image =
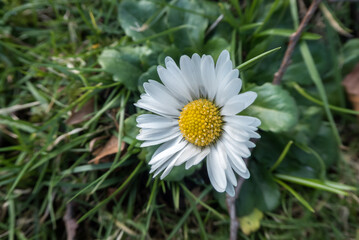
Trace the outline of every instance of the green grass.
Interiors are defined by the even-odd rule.
[[[286,40],[292,30],[279,31],[275,29],[292,27],[282,19],[297,22],[290,14],[296,1],[231,1],[224,3],[211,2],[205,12],[178,7],[175,1],[151,1],[158,7],[145,22],[154,33],[148,36],[144,34],[135,39],[127,33],[118,18],[119,3],[113,0],[101,1],[40,1],[0,0],[0,239],[66,239],[65,215],[68,209],[70,218],[77,220],[76,239],[176,239],[228,239],[229,217],[223,200],[226,195],[216,193],[210,184],[204,167],[199,167],[179,181],[162,181],[151,177],[147,163],[154,149],[141,149],[134,137],[137,133],[133,118],[139,114],[133,104],[137,101],[142,90],[142,82],[152,77],[151,67],[163,63],[164,56],[171,55],[177,60],[180,55],[196,52],[216,55],[219,49],[229,48],[233,59],[237,64],[247,88],[270,81],[286,48]],[[278,177],[281,194],[275,209],[264,212],[265,216],[258,231],[246,237],[239,229],[239,237],[247,239],[359,239],[359,201],[358,192],[336,186],[325,187],[349,194],[343,196],[303,186]],[[303,54],[303,72],[308,71],[314,82],[297,85],[283,80],[283,87],[295,97],[297,103],[306,106],[324,106],[325,116],[320,115],[321,121],[328,119],[336,141],[342,141],[343,146],[335,163],[324,167],[324,178],[359,189],[358,138],[359,128],[354,111],[331,91],[328,86],[338,86],[342,75],[343,60],[356,57],[330,59],[334,65],[333,78],[322,73],[321,66],[310,42],[318,40],[318,33],[327,39],[323,32],[307,31],[307,42],[303,41],[297,55]],[[182,23],[166,28],[160,27],[162,18],[171,13],[189,14],[193,21],[203,17],[211,25],[222,12],[225,20],[212,32],[188,41],[192,43],[191,47],[180,47],[178,36],[202,28]],[[113,73],[101,65],[99,59],[105,49],[115,49],[124,52],[120,60],[131,63],[141,74],[134,73],[136,80],[135,87],[125,80],[117,81]],[[275,172],[273,176],[280,176],[283,165],[291,161],[299,143],[294,140],[289,130],[285,133],[275,133],[286,142],[279,146],[280,153],[261,165]],[[90,163],[94,150],[105,145],[112,135],[117,137],[119,146],[124,145],[123,149],[101,159],[98,164]],[[346,12],[350,6],[359,9],[353,2],[329,5],[345,25],[353,27],[353,36],[359,36],[354,21]],[[88,112],[83,122],[71,126],[67,121],[74,111],[82,108],[90,100],[94,102],[92,111]],[[342,49],[348,39],[341,39],[332,28],[330,34],[337,37],[330,42],[332,56],[336,56],[336,44]],[[137,46],[147,48],[139,53]],[[262,163],[257,154],[254,161]]]

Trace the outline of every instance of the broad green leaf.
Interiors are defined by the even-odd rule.
[[[339,160],[339,150],[337,146],[333,132],[332,132],[328,123],[323,123],[318,126],[318,132],[307,145],[317,153],[324,162],[327,168],[332,165]],[[313,155],[313,153],[306,153],[302,151],[296,153],[297,158],[303,163],[307,165],[311,165],[310,163],[317,164],[316,156]]]
[[[158,18],[162,16],[160,15],[161,9],[160,5],[152,1],[143,0],[137,1],[128,0],[124,0],[119,4],[118,11],[118,18],[122,27],[125,31],[126,35],[132,37],[136,41],[153,35],[166,29],[163,22]]]
[[[342,49],[342,53],[341,60],[343,67],[343,74],[346,74],[350,72],[357,63],[359,60],[359,39],[357,38],[353,39],[352,39],[346,42]]]
[[[298,110],[295,101],[289,94],[289,93],[280,86],[275,86],[271,84],[267,83],[263,85],[255,87],[249,90],[256,92],[258,96],[254,103],[243,112],[243,115],[247,115],[259,118],[262,123],[260,128],[266,131],[278,132],[282,132],[290,130],[297,122],[298,118]]]
[[[229,44],[224,38],[214,37],[207,42],[204,47],[204,54],[206,54],[211,55],[214,59],[218,58],[218,57],[223,50],[228,48]]]
[[[321,124],[322,123],[323,113],[322,109],[318,107],[314,106],[302,106],[300,107],[299,108],[301,117],[298,122],[293,129],[293,130],[291,134],[297,143],[298,142],[304,144],[309,144],[309,143],[317,134]]]
[[[203,16],[203,6],[200,1],[188,0],[177,0],[173,6],[169,8],[167,15],[167,22],[169,28],[176,27],[184,24],[189,26],[189,27],[176,32],[172,34],[173,41],[178,48],[182,49],[190,47],[201,47],[203,43],[205,31],[208,25],[208,19]]]
[[[168,175],[168,176],[165,177],[164,180],[169,181],[174,181],[178,182],[183,180],[184,177],[192,175],[195,171],[201,168],[202,164],[199,164],[187,170],[185,168],[185,164],[183,164],[179,166],[175,166]]]
[[[137,86],[138,80],[142,73],[142,69],[141,60],[144,56],[148,56],[151,54],[151,50],[146,47],[123,47],[118,50],[112,49],[105,49],[102,53],[99,58],[99,62],[102,68],[107,72],[113,75],[114,80],[123,83],[128,89],[132,90],[136,90]]]
[[[139,129],[135,126],[137,125],[136,118],[137,116],[135,115],[133,115],[129,117],[124,121],[124,136],[131,137],[129,138],[135,139],[139,132]]]
[[[149,80],[155,80],[159,81],[160,80],[157,72],[157,66],[155,65],[153,65],[145,72],[139,77],[138,82],[138,88],[142,94],[143,93],[145,92],[145,91],[143,87],[143,84]]]
[[[239,196],[236,202],[236,208],[238,216],[248,215],[255,207],[262,211],[270,211],[274,209],[278,206],[280,198],[280,194],[278,186],[274,181],[273,177],[266,168],[262,168],[262,166],[252,161],[249,168],[251,173],[251,178],[245,181],[243,185]]]

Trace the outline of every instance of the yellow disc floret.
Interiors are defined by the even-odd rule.
[[[195,145],[202,147],[206,146],[218,139],[221,134],[222,130],[222,125],[223,123],[219,108],[215,104],[210,101],[206,99],[201,99],[193,101],[184,106],[182,110],[178,121],[180,130],[184,138],[189,142]]]

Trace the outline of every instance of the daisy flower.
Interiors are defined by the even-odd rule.
[[[219,192],[226,192],[231,196],[235,194],[234,187],[238,184],[234,172],[246,179],[251,176],[243,159],[252,155],[249,149],[256,146],[249,139],[261,137],[256,131],[261,122],[258,118],[236,115],[253,103],[258,94],[250,91],[239,94],[242,84],[238,70],[233,68],[228,51],[224,50],[220,55],[215,65],[212,56],[194,54],[191,58],[185,55],[180,58],[179,68],[171,57],[165,57],[165,67],[158,66],[157,71],[163,84],[153,80],[144,83],[145,94],[142,94],[140,99],[135,105],[140,108],[150,111],[155,114],[144,114],[137,117],[137,126],[142,129],[136,139],[144,141],[140,147],[144,147],[161,144],[154,153],[149,163],[151,167],[150,173],[154,173],[154,177],[161,173],[161,179],[165,178],[174,167],[185,163],[186,169],[198,164],[205,158],[209,178],[212,185]]]

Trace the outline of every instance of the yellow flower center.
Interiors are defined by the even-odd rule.
[[[217,139],[218,139],[221,134],[223,121],[220,112],[219,108],[210,101],[206,99],[200,99],[193,101],[184,106],[182,110],[178,121],[180,130],[184,138],[189,142],[197,146],[203,147],[208,145]]]

